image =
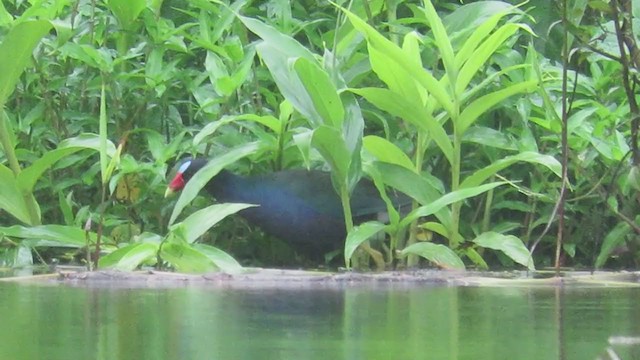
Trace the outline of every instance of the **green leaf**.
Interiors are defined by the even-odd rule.
[[[372,165],[380,176],[382,180],[385,184],[394,188],[410,196],[421,204],[427,204],[431,203],[443,195],[442,193],[434,183],[425,176],[417,174],[413,171],[397,165],[387,163],[375,162]],[[448,228],[451,223],[451,213],[444,207],[435,212],[435,216]],[[371,172],[366,165],[364,170],[371,174]]]
[[[0,209],[4,210],[25,224],[31,224],[30,217],[21,191],[12,171],[7,167],[1,164],[0,165],[0,183],[2,184],[0,187]]]
[[[524,92],[531,92],[537,89],[538,85],[538,81],[528,81],[526,82],[518,83],[497,91],[490,93],[475,100],[464,109],[460,115],[458,122],[458,128],[460,133],[464,133],[480,116],[497,104],[509,97]]]
[[[400,224],[401,227],[408,226],[413,221],[420,217],[428,216],[433,214],[444,207],[456,202],[458,202],[468,198],[476,196],[496,187],[507,183],[505,182],[494,182],[470,188],[459,189],[459,190],[447,193],[438,199],[426,205],[420,207],[414,210],[403,219]]]
[[[0,47],[0,70],[0,110],[2,110],[7,99],[13,91],[21,75],[30,63],[31,56],[34,49],[42,37],[48,33],[53,26],[49,21],[41,20],[28,20],[20,23],[12,28],[4,37]]]
[[[184,227],[185,231],[184,237],[188,243],[192,243],[198,239],[203,234],[216,224],[227,216],[235,213],[239,211],[256,205],[247,204],[225,203],[223,204],[215,204],[199,210],[189,216],[180,223],[172,226],[171,230],[180,225]]]
[[[466,188],[476,186],[480,184],[501,170],[517,162],[523,161],[542,165],[548,168],[559,177],[561,177],[561,165],[554,157],[547,155],[543,155],[536,152],[524,152],[514,155],[508,156],[493,163],[475,172],[469,176],[460,184],[460,188]]]
[[[300,58],[306,59],[309,62],[318,64],[315,58],[311,52],[291,37],[281,33],[274,28],[258,20],[242,16],[237,16],[248,29],[264,40],[255,47],[257,51],[269,70],[281,93],[295,108],[299,112],[314,124],[318,125],[323,122],[323,117],[316,110],[312,96],[308,93],[306,88],[299,76],[292,68],[292,62],[296,61]]]
[[[518,150],[518,144],[504,132],[482,126],[473,126],[468,128],[463,137],[463,141],[477,143],[486,146],[508,150]]]
[[[427,71],[405,52],[392,42],[384,37],[376,30],[356,15],[346,9],[341,8],[355,28],[364,35],[370,49],[374,48],[381,54],[385,54],[393,64],[394,69],[402,69],[408,73],[415,79],[415,81],[427,90],[449,114],[454,113],[452,100],[440,83],[432,74]]]
[[[473,78],[484,65],[489,58],[496,52],[501,45],[519,29],[526,27],[521,24],[508,23],[502,26],[497,30],[478,47],[469,58],[461,69],[455,85],[456,94],[461,95],[469,84]]]
[[[221,270],[225,273],[230,274],[237,274],[243,272],[242,266],[231,256],[225,252],[215,247],[209,245],[203,244],[193,244],[194,249],[199,251],[206,256]]]
[[[324,124],[336,128],[341,128],[345,116],[344,107],[336,89],[328,74],[318,65],[316,61],[310,61],[303,57],[299,57],[293,63],[293,67],[306,90],[314,106],[317,113],[321,116]]]
[[[471,240],[477,245],[483,247],[501,251],[502,252],[514,261],[526,267],[531,271],[535,270],[534,262],[529,251],[521,240],[515,236],[511,235],[506,235],[495,232],[486,232]]]
[[[351,230],[347,236],[345,244],[344,254],[345,264],[349,264],[352,256],[355,251],[360,245],[385,228],[385,224],[375,221],[370,221],[356,226]]]
[[[321,126],[314,130],[311,143],[314,148],[318,150],[325,160],[330,164],[333,174],[342,182],[348,179],[350,163],[352,154],[350,154],[342,137],[341,132],[334,128],[326,126]]]
[[[237,16],[247,28],[264,40],[264,42],[275,48],[279,53],[286,54],[287,57],[294,58],[302,57],[310,61],[315,61],[314,54],[290,36],[283,34],[273,27],[255,19],[243,16]]]
[[[595,263],[595,268],[600,268],[604,265],[616,248],[625,242],[627,236],[632,230],[629,224],[625,222],[619,222],[606,236],[602,244],[601,248]]]
[[[59,144],[58,149],[69,148],[74,148],[91,149],[99,152],[103,147],[100,136],[92,133],[84,133],[72,138],[65,139]],[[107,140],[106,147],[106,153],[109,158],[115,156],[116,151],[116,147],[111,141]]]
[[[414,165],[407,155],[399,148],[394,144],[384,138],[377,136],[371,135],[363,138],[363,145],[365,149],[375,157],[379,161],[398,165],[412,171],[414,170]]]
[[[16,225],[9,227],[0,227],[0,232],[6,236],[29,239],[44,240],[66,245],[70,245],[78,247],[86,246],[86,235],[85,231],[75,226],[57,225],[44,225],[29,227]],[[90,240],[95,242],[95,233],[90,233]]]
[[[405,255],[414,254],[422,257],[432,262],[441,268],[449,270],[465,270],[464,264],[455,252],[446,246],[441,244],[436,244],[429,242],[420,242],[411,245],[402,250],[400,254]]]
[[[467,257],[468,258],[479,268],[484,270],[488,270],[488,265],[484,260],[480,254],[474,249],[474,248],[470,247],[464,250],[464,252]]]
[[[217,268],[211,259],[203,252],[186,243],[179,243],[165,242],[160,249],[160,255],[163,260],[169,262],[178,272],[195,273],[203,273],[217,270]]]
[[[429,1],[425,1],[423,11],[434,36],[435,43],[439,50],[446,72],[450,84],[455,84],[458,70],[455,65],[453,48],[443,24],[431,2]]]
[[[132,25],[146,6],[146,0],[108,0],[107,4],[109,8],[114,14],[118,20],[122,28],[126,30],[130,30]]]
[[[206,185],[208,181],[226,166],[246,156],[259,152],[263,145],[257,142],[253,142],[239,146],[214,159],[210,159],[206,166],[201,169],[188,181],[181,193],[170,216],[169,225],[173,224],[184,208],[189,203],[194,199],[202,188]]]
[[[276,134],[279,134],[281,129],[281,121],[274,117],[275,116],[267,115],[261,116],[253,114],[242,114],[240,115],[235,115],[231,116],[225,115],[221,119],[211,122],[206,125],[194,136],[193,143],[196,148],[199,145],[210,135],[214,133],[222,126],[236,121],[247,120],[261,124],[267,127]]]
[[[47,152],[22,171],[17,177],[17,183],[20,189],[27,192],[32,192],[37,182],[45,171],[58,161],[72,154],[81,150],[88,149],[99,151],[101,147],[100,142],[100,137],[94,134],[82,134],[77,137],[67,139],[61,142],[57,149]],[[116,149],[112,142],[107,140],[106,147],[106,156],[113,157],[116,153]]]
[[[422,131],[426,131],[436,143],[449,162],[453,164],[453,146],[450,139],[444,128],[424,107],[414,103],[409,102],[408,99],[388,89],[376,88],[349,89],[349,90],[363,97],[377,107],[412,124]]]
[[[158,243],[146,242],[136,242],[116,250],[100,258],[98,268],[111,268],[126,271],[131,271],[135,269],[147,260],[152,259],[156,256],[160,246]]]
[[[472,56],[472,55],[479,45],[484,44],[483,40],[493,31],[501,19],[508,14],[512,12],[508,10],[503,11],[499,11],[484,21],[480,26],[474,27],[473,33],[469,36],[455,56],[455,66],[460,69]],[[461,84],[465,82],[460,79],[469,76],[465,73],[471,69],[466,69],[464,75],[459,73],[458,83]],[[462,88],[466,87],[465,84]],[[475,14],[473,14],[475,19]]]

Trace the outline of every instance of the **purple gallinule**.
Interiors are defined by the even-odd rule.
[[[333,187],[330,173],[316,170],[303,170],[285,170],[261,175],[239,176],[225,170],[221,171],[205,185],[205,190],[219,202],[256,204],[260,206],[242,210],[239,214],[251,224],[258,226],[266,233],[285,241],[295,249],[315,259],[321,259],[326,253],[343,247],[346,235],[343,213],[340,199]],[[351,206],[354,223],[358,223],[376,218],[386,211],[386,206],[374,184],[370,180],[362,178],[351,195]],[[179,165],[179,170],[168,186],[167,193],[180,191],[196,172],[208,163],[204,158],[186,158]],[[399,195],[392,198],[397,207],[406,206],[411,203],[408,197]]]

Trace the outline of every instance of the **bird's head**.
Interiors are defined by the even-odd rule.
[[[194,174],[204,166],[207,162],[207,160],[199,158],[184,158],[177,166],[177,171],[175,175],[169,184],[165,193],[165,197],[170,195],[183,189],[187,182],[192,178]]]

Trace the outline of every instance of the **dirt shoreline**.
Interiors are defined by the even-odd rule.
[[[555,277],[553,272],[485,272],[428,270],[396,271],[362,273],[354,272],[325,272],[315,271],[250,268],[238,274],[212,273],[204,274],[188,274],[154,271],[140,271],[128,272],[105,270],[91,272],[68,270],[61,270],[56,273],[28,276],[0,278],[1,282],[11,282],[94,287],[153,288],[165,288],[191,286],[226,288],[339,288],[358,286],[377,287],[460,286],[523,287],[559,287],[568,286],[591,287],[640,287],[640,272],[565,272],[559,277]]]

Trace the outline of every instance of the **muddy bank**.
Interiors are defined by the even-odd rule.
[[[197,286],[227,288],[337,288],[359,286],[375,287],[380,286],[408,287],[419,286],[469,286],[518,287],[552,287],[575,286],[598,287],[602,286],[615,287],[640,287],[640,272],[565,272],[556,277],[553,272],[487,272],[430,270],[398,271],[371,273],[343,272],[339,273],[298,270],[287,270],[252,268],[238,274],[211,273],[207,274],[184,274],[168,272],[147,271],[124,272],[111,270],[90,272],[66,270],[50,274],[4,278],[0,281],[25,282],[41,284],[100,287],[121,287],[126,288],[149,287],[172,287]]]

